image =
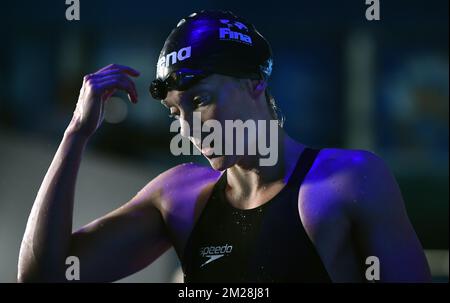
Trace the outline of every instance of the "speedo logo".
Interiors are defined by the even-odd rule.
[[[252,42],[251,37],[242,33],[233,31],[229,28],[228,27],[224,28],[220,28],[219,31],[219,38],[222,40],[230,40],[242,42],[247,44],[252,45]]]
[[[166,55],[159,58],[158,63],[157,62],[158,67],[169,67],[169,66],[177,63],[177,62],[185,60],[191,57],[191,46],[190,46],[179,49],[178,51],[174,51]]]
[[[210,246],[204,247],[200,249],[200,255],[205,258],[208,258],[204,263],[199,266],[202,267],[222,257],[231,253],[233,249],[233,245],[224,244],[226,245],[220,246]]]

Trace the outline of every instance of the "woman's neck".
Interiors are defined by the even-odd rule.
[[[260,166],[258,157],[245,157],[235,165],[227,170],[227,180],[226,195],[229,200],[235,207],[243,209],[253,208],[262,204],[277,194],[286,184],[296,165],[298,158],[305,146],[289,137],[285,132],[281,130],[278,142],[278,161],[272,166]]]

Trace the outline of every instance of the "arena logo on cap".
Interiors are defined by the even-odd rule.
[[[174,51],[166,55],[159,58],[158,63],[157,62],[158,67],[168,67],[171,65],[175,64],[179,61],[182,61],[187,59],[191,57],[191,46],[190,46],[179,49],[178,51]]]

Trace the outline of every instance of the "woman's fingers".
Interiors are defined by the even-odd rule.
[[[130,102],[137,103],[137,93],[133,82],[127,77],[113,77],[102,81],[96,83],[96,84],[100,90],[104,91],[108,90],[108,91],[116,89],[119,89],[124,91],[128,93],[130,98]]]
[[[130,67],[122,65],[116,64],[111,64],[99,70],[94,74],[96,74],[109,71],[119,71],[127,74],[131,76],[136,77],[140,75],[140,72]]]

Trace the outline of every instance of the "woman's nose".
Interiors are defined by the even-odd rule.
[[[180,131],[181,136],[188,138],[190,137],[192,132],[191,131],[191,126],[188,120],[187,120],[185,115],[181,115],[179,120],[181,125],[180,126],[181,130]]]

